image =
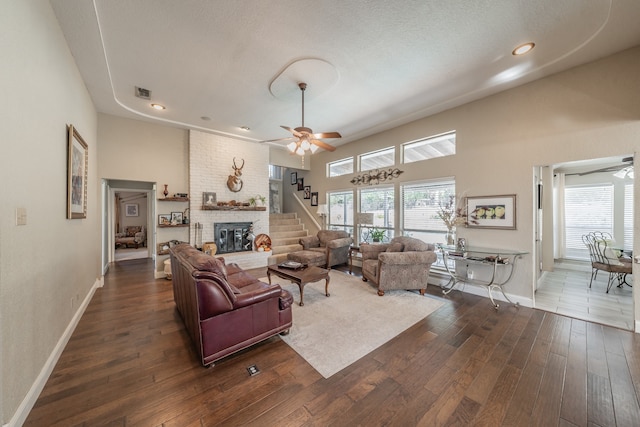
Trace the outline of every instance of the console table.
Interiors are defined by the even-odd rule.
[[[458,283],[471,283],[487,287],[489,297],[495,309],[498,309],[499,304],[494,301],[492,293],[493,288],[499,290],[507,301],[512,304],[518,305],[518,303],[513,303],[504,292],[503,287],[512,277],[517,260],[527,253],[523,251],[494,249],[472,247],[468,247],[463,251],[458,250],[455,246],[443,245],[437,245],[442,252],[444,264],[450,279],[443,289],[443,293],[447,294],[453,290]],[[490,273],[488,278],[480,279],[472,268],[473,265],[489,267]],[[459,273],[455,266],[459,263],[465,263],[464,274]],[[504,276],[498,280],[498,271],[504,271]],[[454,261],[454,266],[453,271],[449,265],[449,260]]]

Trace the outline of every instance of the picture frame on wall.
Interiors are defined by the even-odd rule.
[[[304,186],[304,199],[310,199],[311,197],[311,187],[309,186]]]
[[[138,204],[125,204],[125,216],[130,217],[135,217],[139,216],[138,208]]]
[[[516,230],[516,194],[511,195],[486,196],[470,197],[466,198],[467,218],[468,228],[474,228]]]
[[[158,217],[158,225],[171,225],[171,214],[159,214]]]
[[[291,172],[291,185],[296,185],[297,183],[297,172]]]
[[[304,189],[304,179],[302,178],[298,178],[297,181],[297,191],[303,191]]]
[[[311,195],[311,206],[318,206],[318,192],[312,192]]]
[[[67,126],[68,132],[68,138],[67,143],[68,149],[67,182],[67,219],[82,219],[86,218],[87,208],[87,190],[88,168],[88,146],[75,127],[71,124]]]

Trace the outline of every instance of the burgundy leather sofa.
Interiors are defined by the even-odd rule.
[[[288,333],[292,323],[292,310],[293,296],[277,284],[270,285],[256,279],[235,264],[225,265],[224,258],[218,258],[202,253],[188,244],[180,244],[170,249],[174,300],[203,365],[212,366],[215,361],[279,333]]]

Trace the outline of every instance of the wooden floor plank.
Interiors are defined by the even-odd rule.
[[[24,426],[143,425],[152,427],[225,425],[284,426],[345,425],[390,426],[425,425],[493,425],[514,426],[531,421],[531,425],[591,426],[639,425],[640,413],[637,399],[640,381],[640,338],[635,334],[524,307],[504,305],[495,311],[487,298],[455,291],[445,297],[445,306],[327,380],[277,336],[220,361],[210,370],[201,366],[175,307],[170,281],[155,279],[152,260],[120,262],[111,266],[103,288],[97,290],[26,421]],[[245,367],[256,363],[262,372],[250,378]],[[430,285],[426,291],[435,298],[443,298],[440,289]],[[256,277],[265,277],[265,268],[249,271]]]

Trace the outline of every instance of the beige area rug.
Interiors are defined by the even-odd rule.
[[[442,306],[445,303],[428,295],[422,296],[416,291],[388,291],[383,297],[377,296],[377,290],[370,283],[333,269],[330,273],[329,298],[324,295],[325,280],[305,285],[304,291],[304,307],[299,307],[300,295],[298,286],[285,280],[272,276],[272,280],[291,292],[294,297],[293,316],[293,326],[289,334],[280,337],[318,371],[326,379],[335,374],[404,331]]]

